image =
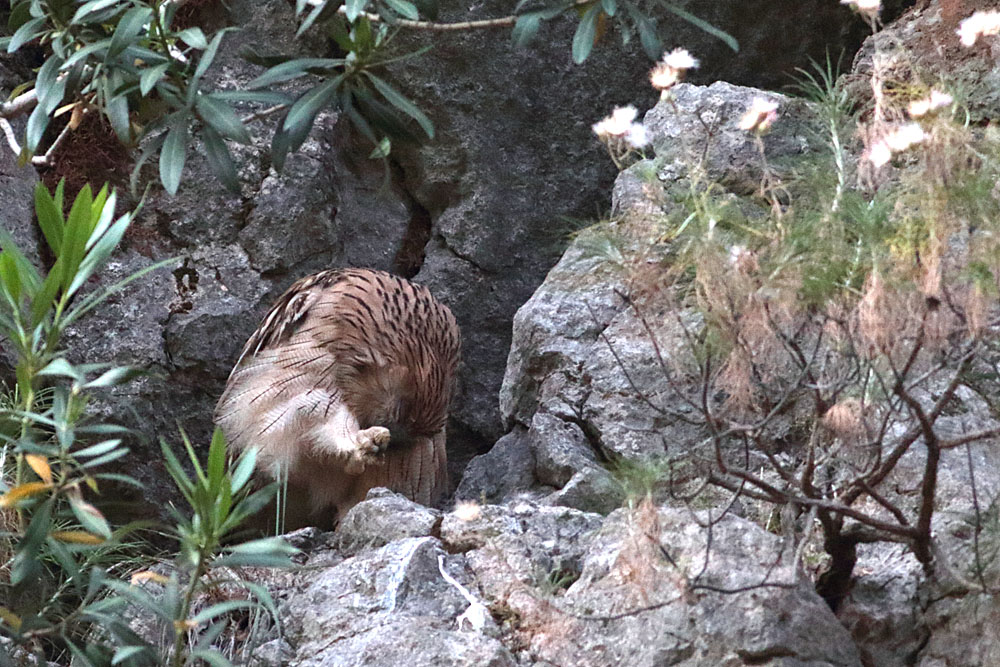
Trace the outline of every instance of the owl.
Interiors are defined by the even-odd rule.
[[[435,502],[447,487],[445,428],[453,380],[460,353],[460,331],[450,310],[434,298],[426,288],[381,271],[362,269],[328,270],[299,280],[278,299],[246,344],[215,410],[215,420],[235,450],[258,447],[258,467],[274,478],[287,480],[286,528],[311,525],[331,527],[374,486],[385,486],[425,505]]]

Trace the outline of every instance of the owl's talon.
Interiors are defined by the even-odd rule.
[[[357,434],[355,449],[345,467],[348,474],[360,474],[369,465],[379,462],[391,439],[391,434],[387,428],[377,426],[361,430]]]

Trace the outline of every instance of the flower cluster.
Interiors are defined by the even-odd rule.
[[[645,127],[640,123],[634,122],[638,112],[633,105],[615,108],[612,114],[592,126],[593,131],[601,141],[608,142],[613,139],[623,140],[630,146],[637,149],[643,148],[649,143]]]
[[[1000,11],[992,10],[990,11],[978,11],[962,21],[957,32],[963,45],[967,47],[972,47],[980,36],[994,36],[1000,34]]]
[[[880,168],[889,162],[894,154],[904,152],[914,145],[923,142],[926,135],[919,123],[911,122],[896,128],[870,147],[867,155],[868,159],[876,168]]]
[[[870,21],[877,19],[881,8],[881,0],[840,0],[840,3],[850,6]]]
[[[752,102],[750,107],[740,120],[739,124],[739,128],[746,131],[760,133],[767,131],[777,118],[778,102],[773,100],[761,97],[756,97]]]
[[[936,90],[932,90],[929,96],[911,102],[908,107],[908,113],[912,119],[924,116],[934,111],[952,105],[953,99],[951,95]]]
[[[699,61],[683,48],[677,48],[670,52],[665,53],[661,61],[657,63],[650,72],[650,82],[654,88],[661,91],[661,96],[666,96],[670,88],[683,79],[687,70],[699,67]]]

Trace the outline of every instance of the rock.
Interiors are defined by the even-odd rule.
[[[781,563],[781,540],[746,521],[728,515],[714,523],[710,558],[706,554],[706,532],[683,510],[646,508],[635,511],[621,510],[610,515],[599,533],[589,541],[580,577],[554,605],[541,605],[527,596],[512,597],[509,602],[524,624],[537,629],[530,638],[532,654],[544,661],[582,666],[615,664],[696,666],[758,664],[828,666],[861,666],[860,658],[847,633],[807,581],[796,577],[795,568]],[[699,513],[699,520],[707,521],[707,514]]]
[[[349,510],[338,526],[337,535],[339,543],[345,553],[352,554],[367,548],[378,548],[396,540],[433,535],[441,519],[441,513],[413,502],[400,495],[383,488],[374,488],[369,491],[365,500]]]
[[[17,156],[8,150],[5,143],[0,143],[0,211],[2,211],[2,228],[11,235],[16,245],[35,266],[41,266],[39,243],[41,239],[34,221],[33,192],[38,180],[36,173],[31,167],[17,167]],[[12,387],[14,380],[13,372],[16,359],[8,345],[3,345],[0,349],[0,382]],[[0,79],[0,86],[6,86],[4,82]]]
[[[513,657],[499,641],[485,633],[487,628],[459,630],[457,620],[470,604],[461,591],[441,575],[441,567],[468,592],[476,590],[460,556],[448,556],[433,537],[418,537],[394,541],[378,550],[364,552],[331,568],[313,573],[301,582],[302,589],[293,594],[282,594],[281,616],[286,619],[286,638],[296,649],[295,656],[287,664],[294,666],[345,665],[489,665],[505,667],[515,665]]]
[[[535,482],[534,472],[535,468],[534,454],[522,430],[515,430],[501,438],[487,453],[475,457],[467,464],[455,494],[455,500],[470,500],[482,503],[499,503],[516,493],[526,491],[534,486]]]
[[[600,525],[602,519],[599,515],[562,507],[549,507],[526,501],[519,501],[511,506],[482,505],[478,515],[471,518],[455,513],[445,515],[441,528],[441,540],[449,551],[462,552],[475,575],[484,595],[492,600],[504,601],[515,592],[542,586],[546,588],[554,581],[574,580],[578,574],[589,537]]]

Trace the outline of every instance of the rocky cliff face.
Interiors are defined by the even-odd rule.
[[[135,426],[155,452],[157,438],[174,435],[179,421],[198,442],[207,442],[212,407],[241,346],[272,301],[293,281],[316,270],[341,266],[368,266],[402,273],[424,283],[453,309],[463,330],[465,349],[449,432],[456,481],[467,458],[484,451],[504,432],[496,401],[510,349],[512,316],[534,291],[561,253],[567,231],[602,211],[615,173],[591,135],[590,125],[615,103],[653,101],[646,80],[649,63],[634,41],[624,49],[615,40],[603,40],[583,68],[572,65],[568,51],[574,25],[556,22],[528,50],[513,49],[505,32],[409,36],[401,51],[434,43],[433,52],[392,69],[391,79],[426,108],[438,129],[436,140],[422,148],[400,149],[387,171],[333,114],[322,117],[309,141],[278,175],[262,154],[270,133],[257,127],[257,146],[240,150],[242,193],[226,195],[211,176],[200,150],[190,156],[182,189],[174,199],[152,191],[112,270],[101,280],[112,281],[152,261],[176,256],[177,263],[116,296],[114,302],[75,331],[71,341],[78,357],[144,366],[152,374],[103,398],[102,413]],[[779,86],[793,67],[858,41],[859,24],[850,11],[826,0],[781,3],[728,1],[688,7],[734,35],[743,45],[738,58],[719,41],[679,20],[669,27],[669,45],[686,44],[706,65],[697,76]],[[243,29],[227,37],[216,78],[221,87],[248,82],[258,71],[238,58],[242,50],[322,54],[328,46],[314,37],[295,42],[291,7],[276,0],[237,0],[228,7]],[[472,18],[506,13],[507,3],[488,3],[474,7]],[[155,499],[167,492],[157,472],[145,479]],[[467,8],[444,4],[443,19],[468,16]],[[9,221],[22,234],[32,233],[29,219]],[[148,444],[136,442],[142,458]]]

